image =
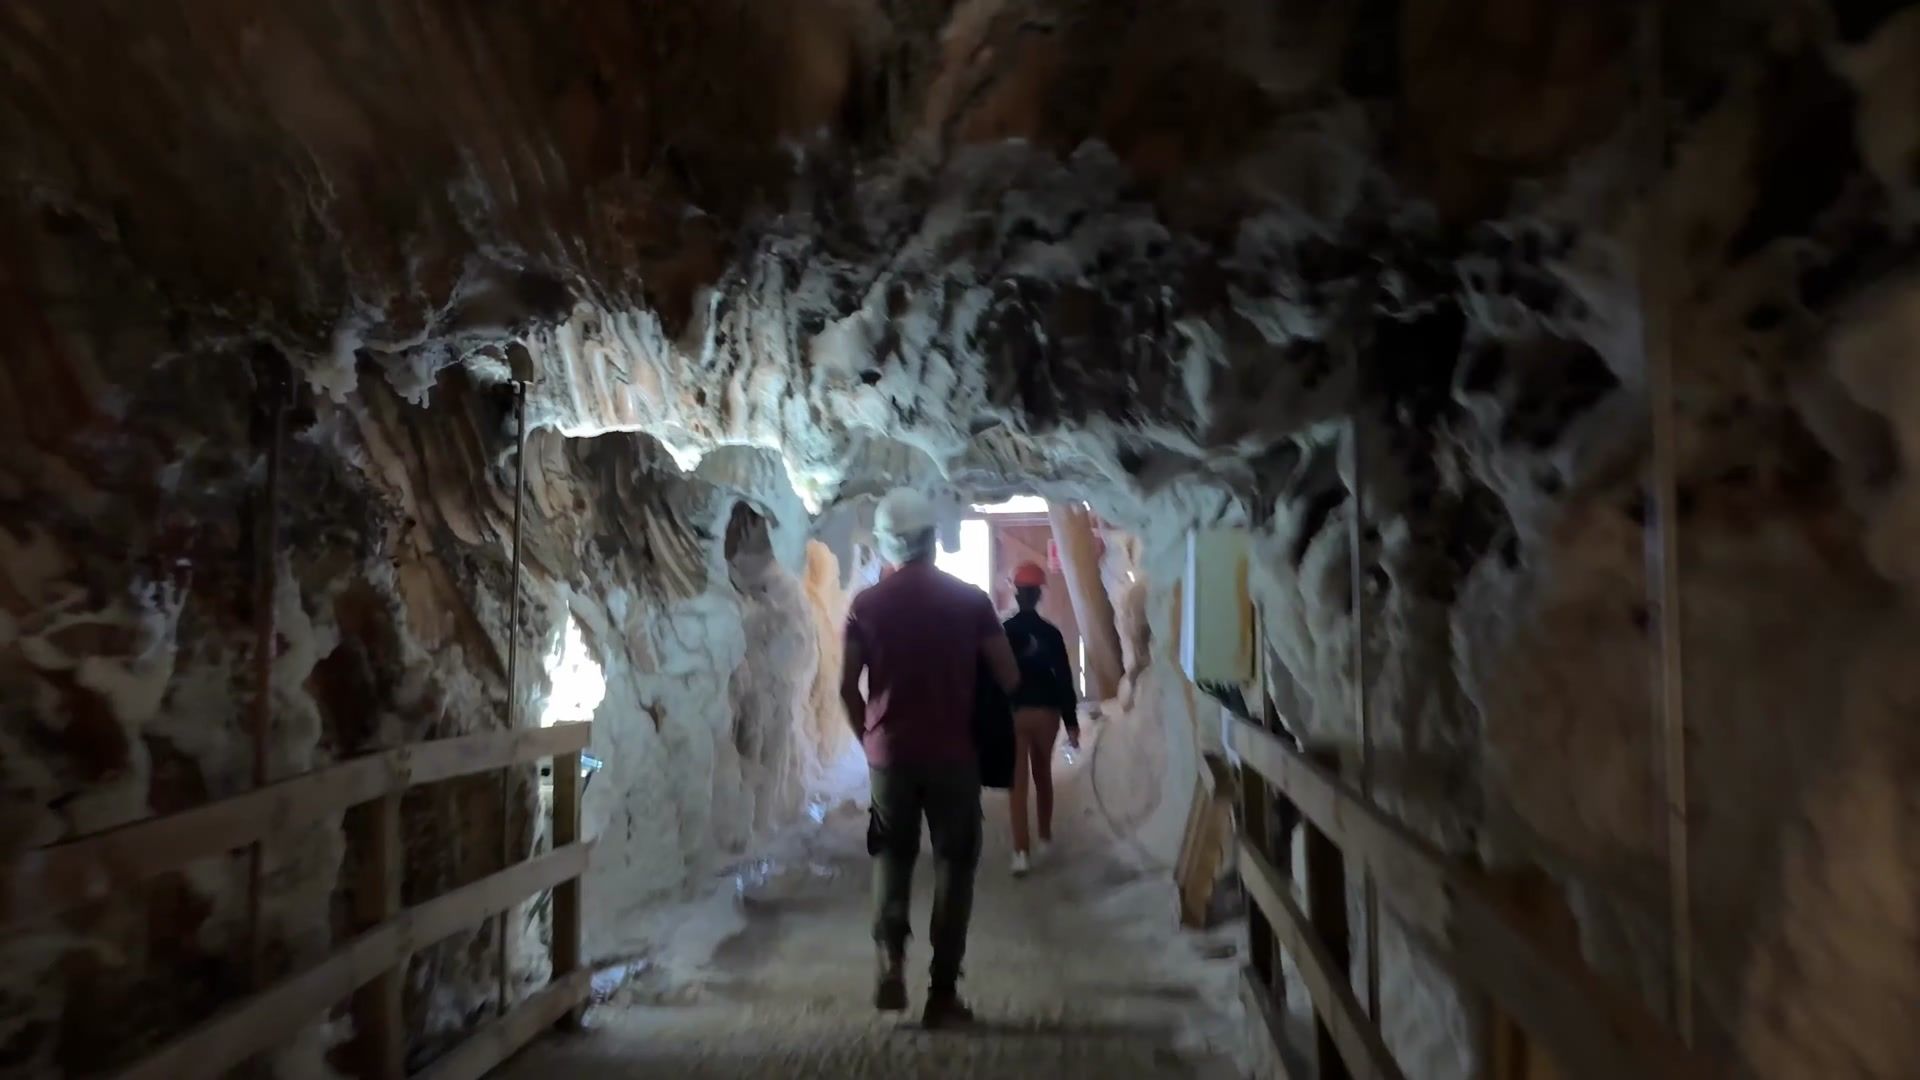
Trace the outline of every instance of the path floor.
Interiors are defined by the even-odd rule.
[[[1148,869],[1105,829],[1093,805],[1084,769],[1063,768],[1058,840],[1049,861],[1023,880],[1010,877],[1006,797],[988,795],[986,852],[980,872],[963,990],[980,1019],[971,1030],[933,1033],[920,1029],[917,1010],[924,1000],[930,858],[923,854],[915,883],[915,945],[910,954],[913,1012],[881,1015],[871,1008],[873,953],[869,935],[864,813],[849,807],[829,819],[739,895],[746,928],[725,941],[693,976],[670,986],[634,986],[590,1012],[586,1034],[542,1040],[499,1071],[510,1080],[551,1080],[556,1077],[996,1077],[1181,1077],[1220,1080],[1241,1075],[1229,1053],[1240,1030],[1233,993],[1232,928],[1203,938],[1178,930],[1169,873]]]

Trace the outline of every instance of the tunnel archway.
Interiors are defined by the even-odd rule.
[[[594,840],[586,953],[630,961],[676,936],[662,914],[813,812],[843,742],[830,676],[864,503],[896,483],[972,500],[1023,490],[1090,508],[1139,542],[1128,673],[1162,665],[1175,544],[1190,529],[1245,530],[1261,657],[1289,738],[1368,771],[1368,804],[1450,861],[1544,887],[1598,981],[1686,1030],[1700,1053],[1757,1076],[1902,1075],[1920,1055],[1920,970],[1883,962],[1912,938],[1915,590],[1911,550],[1913,93],[1920,15],[1893,4],[1347,3],[659,5],[287,4],[247,15],[160,0],[137,5],[17,3],[0,12],[0,312],[16,332],[0,385],[0,840],[15,910],[0,946],[0,1070],[110,1072],[348,945],[380,908],[434,902],[536,851],[527,772],[446,779],[405,799],[402,898],[360,876],[374,846],[345,815],[157,869],[45,876],[72,848],[423,743],[531,727],[546,654],[580,636],[605,677],[582,821]],[[1382,920],[1382,1040],[1408,1071],[1445,1078],[1483,1070],[1479,993]],[[470,926],[406,953],[402,1043],[424,1065],[497,1008],[497,939]],[[1174,774],[1213,750],[1213,704],[1169,676],[1120,679],[1121,701],[1188,724],[1158,744]],[[366,1032],[316,1005],[264,1066],[298,1074],[343,1061]],[[1139,802],[1160,835],[1188,795],[1186,774]],[[524,463],[513,453],[517,403],[533,428]],[[538,975],[509,964],[510,999]]]

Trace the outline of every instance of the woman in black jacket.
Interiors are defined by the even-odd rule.
[[[1051,761],[1054,742],[1064,721],[1070,745],[1078,749],[1077,699],[1063,635],[1036,611],[1047,575],[1040,566],[1029,562],[1018,567],[1013,578],[1018,612],[1003,624],[1021,671],[1021,685],[1011,696],[1016,744],[1013,783],[1010,802],[1014,851],[1011,870],[1016,877],[1028,873],[1033,856],[1027,817],[1028,791],[1033,790],[1036,809],[1039,855],[1044,856],[1051,839],[1053,796]]]

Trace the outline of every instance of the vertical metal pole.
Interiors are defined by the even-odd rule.
[[[510,731],[517,726],[519,669],[518,654],[522,559],[522,515],[525,489],[527,433],[526,426],[526,382],[516,379],[512,384],[515,398],[517,450],[516,457],[516,483],[512,522],[511,559],[512,563],[508,651],[508,695],[506,726]],[[497,962],[498,1007],[502,1016],[510,1009],[509,986],[509,927],[514,909],[510,904],[498,917],[497,936],[498,955]],[[511,790],[512,766],[500,769],[500,865],[503,870],[511,865]]]
[[[251,741],[251,782],[256,789],[268,782],[268,745],[272,722],[273,669],[276,640],[277,561],[279,525],[278,504],[287,386],[283,358],[270,349],[262,349],[255,357],[258,392],[264,395],[267,415],[266,477],[255,522],[253,679],[255,691],[249,715],[249,733]],[[256,841],[248,848],[247,967],[249,982],[257,987],[266,980],[265,939],[262,915],[264,854],[262,842]]]
[[[1680,1038],[1690,1046],[1694,1041],[1693,948],[1687,760],[1677,480],[1676,411],[1671,341],[1670,291],[1663,258],[1665,226],[1658,185],[1664,168],[1667,143],[1659,4],[1646,3],[1641,10],[1640,40],[1644,78],[1642,131],[1648,142],[1643,192],[1643,228],[1638,254],[1652,442],[1653,536],[1649,538],[1648,562],[1658,617],[1658,695],[1662,732],[1665,816],[1668,848],[1673,1015]]]
[[[1350,586],[1353,598],[1352,666],[1354,682],[1353,717],[1360,744],[1359,787],[1362,798],[1371,806],[1373,802],[1374,746],[1366,697],[1366,637],[1364,545],[1364,462],[1359,417],[1362,382],[1358,374],[1359,355],[1356,347],[1356,400],[1348,423],[1349,461],[1353,476],[1352,511],[1349,517],[1351,579]],[[1368,1017],[1377,1024],[1380,1019],[1378,904],[1375,878],[1370,868],[1362,867],[1364,955]]]

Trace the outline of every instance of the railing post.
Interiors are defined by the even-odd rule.
[[[1306,825],[1306,888],[1309,920],[1314,934],[1325,947],[1334,967],[1334,976],[1351,983],[1351,955],[1344,856],[1334,840],[1309,821]],[[1347,1080],[1350,1074],[1342,1058],[1322,1011],[1323,1003],[1314,1004],[1315,1024],[1315,1069],[1318,1080]],[[1311,756],[1324,768],[1337,773],[1339,761],[1332,755],[1322,753]]]
[[[1686,713],[1680,500],[1677,473],[1680,459],[1674,362],[1674,302],[1676,280],[1667,265],[1678,265],[1678,247],[1671,238],[1676,216],[1661,188],[1671,139],[1663,63],[1665,6],[1642,3],[1636,42],[1643,76],[1640,129],[1645,167],[1640,184],[1643,230],[1637,241],[1637,278],[1642,322],[1650,429],[1652,522],[1646,537],[1650,603],[1656,616],[1657,672],[1655,687],[1661,746],[1660,764],[1666,825],[1671,1009],[1681,1042],[1692,1047],[1695,1037],[1695,940]]]
[[[1255,773],[1264,790],[1269,859],[1279,874],[1291,880],[1294,869],[1294,839],[1301,820],[1299,810],[1285,793]],[[1263,730],[1278,737],[1292,738],[1284,729],[1279,708],[1271,696],[1263,691]],[[1276,934],[1271,951],[1277,1000],[1284,1001],[1286,990],[1284,970],[1281,959],[1286,951]]]
[[[400,1077],[406,1064],[402,992],[410,954],[425,943],[441,941],[544,893],[560,894],[557,960],[562,976],[523,1003],[505,1020],[485,1025],[415,1080],[474,1080],[587,999],[592,987],[581,964],[579,882],[589,863],[591,846],[579,836],[580,765],[593,726],[583,723],[431,740],[346,759],[260,789],[23,852],[0,870],[0,931],[54,915],[199,859],[219,857],[270,837],[346,815],[353,859],[346,867],[353,928],[332,950],[168,1039],[114,1074],[126,1080],[225,1075],[351,1000],[357,1028],[348,1066],[359,1077]],[[403,908],[404,852],[401,829],[402,794],[409,788],[559,756],[563,777],[556,850]]]
[[[1268,802],[1270,791],[1265,781],[1257,772],[1243,765],[1239,771],[1240,820],[1245,840],[1252,849],[1271,859],[1273,855],[1269,830]],[[1285,984],[1276,961],[1276,944],[1271,925],[1259,906],[1250,902],[1247,906],[1248,923],[1249,961],[1261,984],[1269,989],[1278,1009],[1285,999]]]
[[[555,886],[552,905],[552,978],[557,981],[579,969],[582,963],[581,878],[577,876]],[[581,754],[577,751],[555,757],[552,811],[552,845],[555,851],[579,839],[581,810]],[[565,1029],[578,1028],[583,1010],[576,1005],[564,1015],[559,1026]]]
[[[1292,842],[1299,815],[1286,796],[1252,768],[1243,767],[1243,818],[1249,843],[1282,875],[1291,876],[1293,867]],[[1271,988],[1275,1004],[1283,1013],[1288,990],[1281,958],[1284,950],[1267,917],[1256,904],[1249,903],[1249,942],[1254,954],[1253,965]],[[1261,722],[1262,730],[1275,734],[1280,728],[1280,713],[1272,697],[1263,688]]]
[[[1507,913],[1539,940],[1557,938],[1576,951],[1579,947],[1578,925],[1552,881],[1536,869],[1487,874],[1482,880],[1489,893],[1507,905]],[[1558,1080],[1562,1076],[1547,1047],[1535,1041],[1506,1009],[1486,994],[1485,1063],[1484,1076],[1491,1080]]]
[[[1531,1070],[1530,1046],[1523,1032],[1514,1021],[1495,1004],[1488,1001],[1484,1076],[1489,1080],[1529,1080]]]
[[[355,921],[359,930],[371,929],[397,916],[402,910],[403,843],[401,829],[401,792],[395,791],[356,808],[359,861],[354,897]],[[404,977],[410,957],[404,956],[353,995],[359,1075],[370,1080],[401,1080],[405,1073]]]
[[[1311,955],[1316,1018],[1352,1052],[1344,1059],[1367,1076],[1391,1076],[1390,1055],[1354,995],[1350,945],[1344,925],[1345,895],[1341,851],[1374,871],[1401,931],[1499,1004],[1534,1040],[1527,1066],[1537,1080],[1544,1065],[1560,1076],[1613,1080],[1628,1077],[1692,1080],[1728,1074],[1719,1064],[1689,1050],[1644,1007],[1589,968],[1582,957],[1576,923],[1548,878],[1535,874],[1536,903],[1518,908],[1484,880],[1357,795],[1330,770],[1254,724],[1241,722],[1231,726],[1231,744],[1243,761],[1289,798],[1309,825],[1307,883],[1312,916],[1297,911],[1277,870],[1265,873],[1265,859],[1249,848],[1242,853],[1251,870],[1245,874],[1278,930],[1297,923],[1300,930],[1287,943],[1304,976],[1310,968],[1299,957]]]
[[[254,572],[252,610],[255,634],[252,655],[254,697],[249,705],[248,728],[251,746],[251,778],[254,789],[265,788],[269,778],[268,744],[273,724],[273,669],[277,653],[276,611],[280,526],[279,508],[288,390],[287,366],[283,354],[264,344],[256,349],[255,368],[261,411],[259,437],[265,441],[265,483],[255,505],[252,552]],[[266,929],[262,915],[265,851],[263,838],[248,848],[246,972],[249,986],[257,989],[267,980]]]

